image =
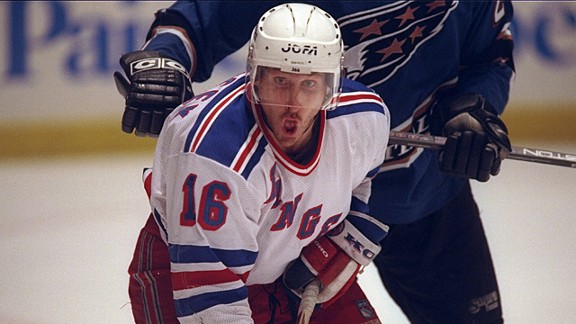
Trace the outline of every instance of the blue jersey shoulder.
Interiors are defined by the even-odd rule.
[[[364,85],[358,82],[345,78],[342,84],[342,92],[339,98],[339,102],[337,108],[327,112],[327,117],[328,119],[351,114],[371,111],[385,114],[384,104],[382,98],[371,89]]]
[[[245,93],[244,77],[240,76],[229,80],[227,84],[198,95],[194,98],[202,101],[204,97],[209,97],[204,104],[187,136],[183,151],[195,153],[232,169],[240,156],[246,159],[245,165],[240,171],[245,178],[257,163],[264,152],[267,143],[263,135],[254,142],[253,133],[257,127],[255,118],[250,109]],[[248,144],[254,147],[247,148]]]

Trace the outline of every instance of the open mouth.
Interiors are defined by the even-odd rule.
[[[284,131],[288,134],[291,135],[295,134],[298,126],[298,122],[294,120],[285,120],[283,126]]]

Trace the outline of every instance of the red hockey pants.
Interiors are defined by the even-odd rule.
[[[161,238],[158,226],[151,215],[140,233],[136,246],[133,258],[128,271],[130,276],[129,285],[129,294],[132,306],[133,315],[136,323],[178,323],[175,308],[173,301],[170,273],[170,262],[167,247]],[[255,323],[294,323],[298,306],[297,302],[289,298],[279,278],[275,283],[263,285],[253,285],[248,287],[248,298]],[[325,309],[317,307],[312,316],[311,323],[380,323],[374,310],[358,284],[354,283],[345,294],[334,303]]]

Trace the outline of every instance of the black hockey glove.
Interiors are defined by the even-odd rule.
[[[511,145],[505,125],[491,105],[481,95],[468,93],[443,100],[435,107],[444,122],[442,131],[447,140],[439,156],[440,169],[448,174],[466,177],[483,182],[488,181],[491,175],[497,175],[500,169],[501,161],[507,157],[511,150]]]
[[[127,79],[118,71],[114,72],[114,77],[117,89],[125,99],[125,109],[122,119],[122,130],[127,133],[131,133],[135,128],[135,134],[139,136],[158,136],[163,125],[164,120],[171,111],[179,105],[193,96],[190,78],[186,70],[179,62],[167,57],[156,51],[135,51],[123,55],[120,60],[120,64],[126,75]]]

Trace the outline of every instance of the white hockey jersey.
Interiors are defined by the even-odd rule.
[[[364,86],[345,79],[339,105],[335,110],[320,112],[320,134],[315,155],[307,165],[296,164],[276,146],[271,133],[263,121],[261,109],[246,99],[244,74],[225,81],[212,90],[195,97],[178,108],[167,118],[157,144],[152,179],[151,206],[169,247],[174,298],[178,317],[182,322],[229,323],[251,322],[247,293],[247,285],[271,283],[281,276],[289,263],[299,257],[301,250],[315,238],[325,233],[346,218],[351,209],[363,214],[368,213],[367,204],[370,193],[370,181],[384,160],[390,123],[388,111],[380,97]],[[375,242],[379,242],[379,230],[371,228],[370,217],[358,217],[359,229]]]

